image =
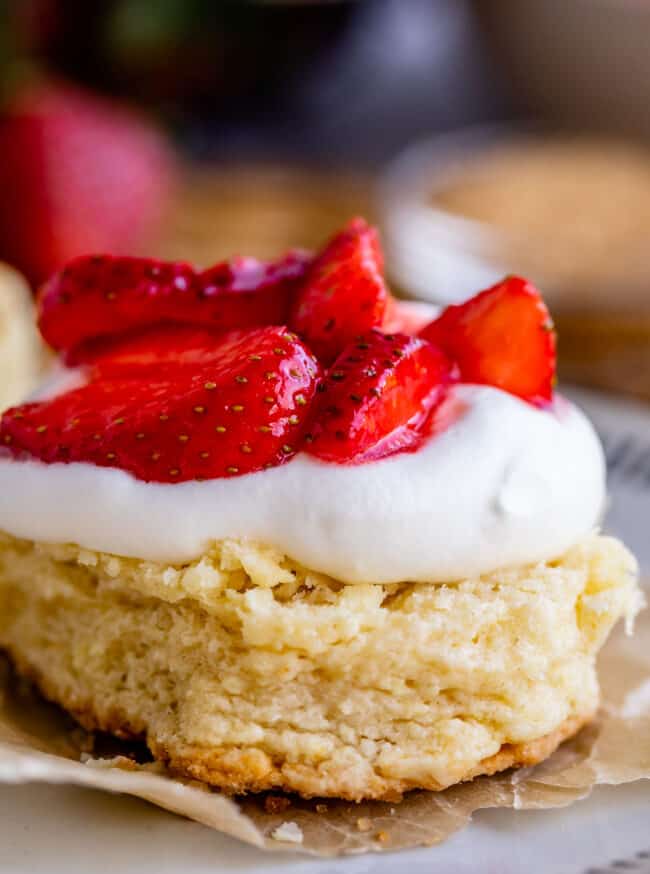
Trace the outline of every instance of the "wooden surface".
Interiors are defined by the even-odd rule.
[[[344,173],[318,171],[297,167],[261,165],[197,169],[186,173],[157,249],[162,257],[187,259],[203,267],[234,254],[246,254],[272,258],[290,247],[317,248],[335,230],[355,214],[373,217],[371,179]]]
[[[556,314],[555,319],[559,340],[559,373],[562,380],[617,393],[633,396],[650,401],[650,312],[639,311],[635,313],[600,312],[596,313],[583,310]]]

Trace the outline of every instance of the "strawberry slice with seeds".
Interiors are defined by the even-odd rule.
[[[312,265],[294,303],[290,325],[310,346],[322,361],[330,364],[343,349],[358,336],[381,325],[389,297],[383,276],[383,258],[376,229],[369,226],[363,219],[356,218],[331,240]]]
[[[319,363],[296,337],[280,326],[222,335],[209,356],[206,350],[202,361],[168,363],[158,375],[150,363],[118,371],[91,371],[88,384],[46,401],[28,404],[6,411],[0,423],[0,447],[18,457],[34,457],[48,463],[83,462],[122,469],[145,481],[170,482],[227,477],[251,472],[286,462],[298,449],[319,378]]]
[[[439,346],[458,365],[462,382],[493,385],[534,404],[544,405],[552,399],[556,368],[556,340],[551,317],[537,289],[525,279],[511,276],[462,304],[447,307],[440,316],[421,331],[421,336]]]
[[[294,294],[299,283],[305,276],[314,258],[310,253],[294,249],[276,262],[263,262],[251,257],[237,257],[218,264],[201,273],[197,278],[198,292],[206,316],[202,314],[200,324],[224,330],[265,325],[282,325],[287,322]]]
[[[292,252],[277,262],[261,262],[251,258],[236,258],[198,274],[189,264],[119,256],[82,256],[75,259],[46,283],[39,296],[39,327],[44,338],[52,347],[66,352],[68,363],[78,363],[92,357],[97,341],[154,325],[165,324],[202,326],[218,332],[286,322],[292,295],[297,283],[304,275],[311,259],[306,253]]]
[[[454,368],[444,354],[429,342],[404,335],[386,335],[373,330],[347,347],[334,364],[320,387],[321,392],[315,405],[308,452],[324,460],[342,463],[357,463],[377,459],[401,450],[417,448],[426,434],[426,425],[433,410],[444,397],[447,386],[454,377]]]
[[[173,310],[189,312],[196,297],[194,269],[187,263],[170,263],[144,258],[103,255],[89,255],[75,258],[62,270],[54,275],[41,289],[38,302],[38,322],[42,337],[55,349],[67,351],[76,349],[84,342],[121,333],[166,319]],[[82,354],[68,356],[76,361],[84,359]]]

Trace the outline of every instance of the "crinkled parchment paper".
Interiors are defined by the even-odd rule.
[[[476,780],[440,793],[412,792],[399,803],[308,802],[276,796],[253,796],[235,802],[196,783],[183,783],[166,775],[159,765],[136,763],[134,747],[91,737],[76,728],[60,710],[45,703],[12,678],[7,665],[0,666],[0,781],[14,783],[33,781],[74,784],[134,795],[252,844],[269,849],[293,849],[324,856],[437,844],[467,824],[475,810],[492,807],[520,809],[562,807],[586,797],[595,785],[621,783],[650,777],[650,610],[640,616],[634,637],[627,639],[619,628],[601,656],[600,666],[604,704],[597,720],[540,766]]]

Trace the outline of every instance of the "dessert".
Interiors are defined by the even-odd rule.
[[[35,385],[41,365],[41,349],[37,332],[34,327],[32,300],[28,286],[18,273],[6,265],[0,263],[0,411],[23,398]]]
[[[294,252],[271,264],[239,258],[199,273],[188,265],[104,256],[79,258],[45,284],[39,299],[40,330],[66,364],[36,397],[4,414],[0,426],[0,643],[20,671],[88,728],[144,738],[154,756],[176,772],[235,793],[273,789],[350,799],[393,798],[412,788],[440,789],[483,773],[540,761],[593,716],[599,703],[595,656],[618,618],[632,619],[640,604],[634,560],[621,543],[596,533],[604,499],[604,462],[598,439],[582,413],[554,393],[555,339],[547,309],[531,284],[514,276],[440,315],[393,300],[385,284],[377,234],[361,220],[354,220],[316,256]]]

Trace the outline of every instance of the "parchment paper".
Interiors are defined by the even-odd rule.
[[[399,803],[306,802],[273,794],[232,800],[199,784],[171,779],[158,764],[142,762],[142,749],[83,733],[57,708],[43,702],[29,687],[15,680],[6,664],[0,664],[0,781],[13,784],[31,781],[74,784],[134,795],[261,848],[302,851],[321,857],[438,844],[468,823],[474,810],[492,807],[519,809],[563,807],[587,796],[595,785],[621,783],[650,777],[650,610],[639,616],[635,636],[627,639],[619,627],[601,655],[600,669],[603,691],[603,706],[597,720],[540,766],[475,780],[440,793],[412,792]]]

